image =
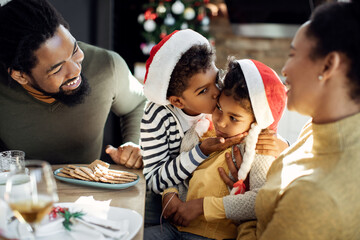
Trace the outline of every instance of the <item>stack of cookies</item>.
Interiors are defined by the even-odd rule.
[[[70,178],[78,179],[86,181],[92,181],[108,183],[115,184],[127,183],[135,181],[138,177],[136,174],[128,172],[109,169],[110,164],[100,160],[96,160],[90,164],[86,166],[81,166],[67,165],[67,167],[63,167],[57,174],[58,176]]]

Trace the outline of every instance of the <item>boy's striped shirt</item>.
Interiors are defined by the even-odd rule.
[[[171,106],[164,106],[153,103],[149,103],[144,113],[141,123],[141,146],[143,154],[144,168],[143,172],[145,176],[148,190],[149,189],[156,193],[160,193],[165,189],[175,185],[186,180],[202,161],[208,157],[202,153],[198,145],[188,152],[184,152],[179,155],[181,141],[184,135],[183,130]]]

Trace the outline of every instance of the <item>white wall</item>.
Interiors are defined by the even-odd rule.
[[[304,125],[310,118],[311,117],[300,115],[299,113],[292,111],[287,110],[287,108],[286,108],[278,126],[278,133],[292,144],[296,141],[301,130]]]

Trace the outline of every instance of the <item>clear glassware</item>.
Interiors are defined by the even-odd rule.
[[[23,167],[24,162],[25,158],[25,152],[20,150],[7,150],[9,151],[4,151],[0,152],[0,173],[3,172],[9,172],[11,169],[11,167]]]
[[[25,152],[20,150],[7,150],[9,151],[4,151],[0,152],[0,199],[4,198],[5,187],[6,181],[11,171],[15,170],[18,168],[23,168],[24,166],[25,156]]]
[[[36,228],[44,217],[49,213],[52,207],[53,203],[58,201],[57,188],[50,164],[45,161],[37,160],[26,160],[23,167],[11,172],[11,174],[7,180],[4,198],[13,212],[20,222],[28,224],[28,229],[31,233],[33,239],[35,239]]]

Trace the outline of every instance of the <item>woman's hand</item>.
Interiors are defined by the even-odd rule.
[[[259,135],[258,140],[256,146],[256,151],[258,154],[274,156],[274,157],[278,157],[282,151],[286,149],[289,146],[288,143],[278,138],[276,132],[272,130],[268,129],[264,129]]]

